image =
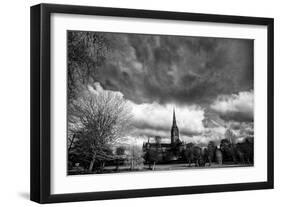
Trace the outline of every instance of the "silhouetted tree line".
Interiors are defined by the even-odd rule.
[[[148,163],[150,168],[154,171],[156,163],[163,163],[175,160],[178,162],[186,162],[190,167],[193,163],[196,166],[210,166],[214,163],[221,164],[232,164],[230,163],[239,164],[253,164],[253,156],[254,158],[253,149],[253,142],[251,138],[247,138],[242,142],[234,144],[228,139],[222,139],[217,147],[213,141],[209,142],[206,147],[201,147],[193,143],[181,144],[176,144],[163,154],[162,146],[150,148],[145,152],[144,156],[146,163]]]

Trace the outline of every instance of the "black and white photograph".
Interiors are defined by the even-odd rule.
[[[242,39],[146,34],[141,34],[83,31],[67,31],[67,168],[67,175],[90,174],[147,172],[173,170],[188,170],[220,168],[249,167],[254,166],[254,51],[254,39]]]

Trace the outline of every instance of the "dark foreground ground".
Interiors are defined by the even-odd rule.
[[[155,165],[154,170],[155,171],[176,170],[198,169],[222,168],[243,167],[248,167],[255,166],[252,164],[239,164],[229,163],[220,165],[216,163],[212,163],[210,167],[207,163],[206,166],[197,167],[193,164],[190,166],[184,163],[179,163],[181,164],[161,164]],[[150,171],[154,171],[149,166],[149,165],[144,164],[146,165],[144,165],[140,167],[136,167],[133,169],[130,168],[130,166],[119,166],[118,170],[116,170],[116,166],[105,166],[102,172],[95,172],[91,173],[81,170],[70,170],[67,175],[87,174],[95,174],[116,173],[122,173],[135,172]]]

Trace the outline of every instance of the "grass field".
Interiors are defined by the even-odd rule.
[[[220,168],[224,168],[243,167],[251,167],[255,165],[251,164],[243,164],[227,163],[220,165],[216,163],[212,163],[210,167],[207,163],[205,166],[199,166],[201,167],[195,166],[194,162],[190,167],[188,164],[184,163],[179,163],[181,164],[159,164],[155,165],[154,170],[155,171],[177,170],[192,170],[201,169]],[[99,173],[93,172],[94,173],[84,172],[79,172],[73,171],[69,173],[70,175],[81,174],[97,174],[116,173],[122,173],[135,172],[154,171],[148,166],[150,165],[145,164],[145,165],[137,167],[133,169],[132,169],[127,165],[123,165],[119,166],[118,171],[116,170],[116,166],[105,166],[102,172],[97,172]]]

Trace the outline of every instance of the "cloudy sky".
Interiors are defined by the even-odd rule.
[[[253,136],[253,109],[254,105],[253,74],[253,40],[195,37],[148,35],[133,34],[99,33],[108,40],[109,50],[105,63],[101,67],[96,77],[96,81],[91,88],[95,90],[111,90],[123,96],[132,107],[134,129],[129,136],[135,139],[145,139],[150,136],[158,135],[164,138],[170,138],[170,132],[172,121],[172,112],[175,107],[178,127],[180,131],[180,139],[185,141],[204,142],[221,139],[225,132],[226,128],[231,128],[238,137]]]

